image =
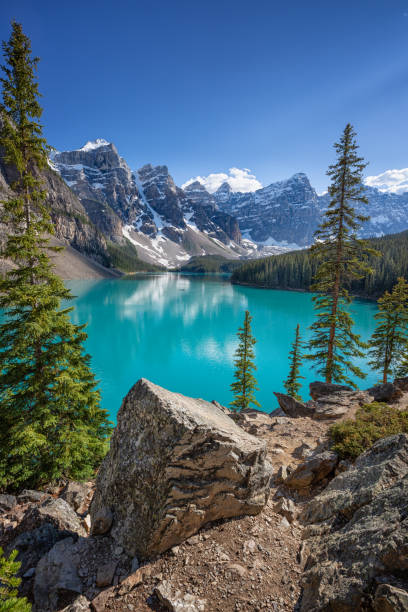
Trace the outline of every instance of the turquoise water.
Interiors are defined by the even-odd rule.
[[[139,378],[144,377],[171,390],[193,396],[228,404],[232,398],[229,389],[234,373],[233,360],[237,343],[236,333],[243,320],[245,310],[249,309],[253,318],[253,332],[258,341],[255,347],[259,390],[257,397],[265,411],[271,411],[278,406],[273,391],[283,391],[282,381],[287,377],[289,345],[292,341],[295,327],[299,321],[304,338],[308,337],[307,328],[313,321],[311,294],[250,288],[231,285],[224,277],[182,276],[167,274],[130,280],[70,281],[68,285],[76,296],[73,317],[75,323],[88,323],[88,339],[86,348],[92,356],[92,366],[100,383],[103,405],[114,419],[124,396]],[[366,340],[373,331],[376,306],[372,302],[355,301],[352,307],[357,330]],[[308,383],[317,378],[307,363],[301,370],[304,376],[303,397],[307,399]],[[378,379],[377,375],[371,372],[361,386],[368,387]]]

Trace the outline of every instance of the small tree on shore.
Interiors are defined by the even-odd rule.
[[[3,44],[5,63],[3,67],[0,145],[5,151],[5,160],[11,167],[15,177],[11,186],[14,193],[11,198],[2,202],[2,221],[7,224],[8,236],[0,255],[14,266],[0,282],[0,308],[5,313],[0,328],[0,489],[38,486],[61,477],[89,478],[105,453],[110,428],[106,411],[99,407],[100,397],[90,365],[90,357],[84,353],[83,344],[87,337],[82,326],[73,325],[69,317],[70,308],[61,309],[61,301],[73,299],[61,280],[54,274],[49,252],[57,250],[49,245],[48,235],[54,232],[45,201],[45,194],[39,171],[47,166],[47,148],[39,121],[42,111],[38,101],[38,86],[35,77],[38,58],[31,58],[31,45],[20,24],[13,22],[10,40]]]
[[[31,612],[31,607],[26,598],[18,598],[18,588],[22,580],[16,576],[21,564],[15,560],[18,554],[17,550],[12,551],[8,558],[4,557],[2,548],[0,546],[0,612]]]
[[[260,405],[255,398],[255,391],[258,390],[257,383],[253,371],[257,369],[254,362],[255,356],[253,347],[257,340],[252,336],[251,325],[252,318],[248,310],[246,312],[243,327],[239,328],[237,335],[239,339],[239,344],[235,354],[235,366],[236,368],[234,376],[235,380],[231,385],[231,389],[234,395],[234,400],[230,403],[232,410],[239,411],[249,408],[251,404],[260,408]]]
[[[312,257],[318,261],[318,268],[311,288],[316,294],[313,298],[316,315],[316,321],[311,325],[312,337],[308,344],[310,352],[307,358],[312,359],[316,365],[318,372],[324,376],[326,382],[346,383],[355,386],[348,376],[347,371],[361,378],[365,376],[358,366],[354,363],[354,359],[365,356],[362,350],[367,347],[353,331],[353,321],[347,307],[352,302],[347,287],[350,282],[372,272],[366,262],[368,254],[377,254],[366,242],[357,238],[357,232],[361,223],[368,218],[357,214],[354,207],[358,203],[367,204],[362,177],[362,173],[367,164],[357,153],[358,148],[353,127],[348,123],[339,142],[335,144],[338,162],[330,166],[327,174],[332,179],[329,188],[330,202],[321,224],[315,235],[315,242],[311,249]]]
[[[292,344],[292,349],[289,354],[290,367],[289,374],[284,383],[284,386],[289,396],[290,396],[299,401],[303,400],[299,394],[301,387],[300,379],[304,379],[304,377],[300,375],[300,367],[302,364],[302,347],[303,345],[300,334],[300,327],[298,323],[295,330],[295,338]]]
[[[370,359],[369,364],[373,369],[381,371],[382,383],[387,383],[388,375],[406,375],[408,344],[408,285],[404,278],[399,278],[391,292],[386,291],[378,301],[378,312],[375,316],[377,326],[370,340]]]

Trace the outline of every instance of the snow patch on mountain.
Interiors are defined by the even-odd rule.
[[[233,167],[229,169],[228,173],[212,173],[207,176],[200,176],[194,177],[185,182],[181,187],[184,189],[194,182],[200,182],[210,194],[215,193],[223,183],[227,183],[230,187],[232,192],[241,192],[243,193],[252,192],[262,188],[262,185],[255,175],[247,168],[239,168]]]
[[[92,141],[88,141],[84,146],[77,150],[84,151],[92,151],[92,150],[100,148],[100,147],[109,145],[110,143],[106,140],[102,138],[97,138],[96,140]]]
[[[371,187],[373,187],[384,193],[395,193],[400,194],[408,192],[408,168],[404,168],[402,169],[395,169],[387,170],[380,174],[366,177],[365,184]]]

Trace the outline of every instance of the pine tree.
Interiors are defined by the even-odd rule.
[[[299,323],[297,325],[295,331],[295,339],[292,345],[292,349],[289,354],[290,369],[288,377],[283,384],[288,394],[288,395],[301,402],[302,398],[299,394],[301,387],[299,380],[305,378],[299,374],[300,367],[302,363],[302,356],[301,352],[303,344],[301,340]]]
[[[323,220],[315,235],[315,242],[311,249],[312,257],[319,262],[312,289],[316,294],[313,298],[317,318],[310,328],[313,334],[308,346],[311,353],[307,357],[315,362],[318,372],[324,376],[326,383],[343,382],[355,386],[348,376],[347,371],[361,378],[365,376],[353,360],[363,356],[362,349],[367,347],[357,334],[353,333],[353,321],[347,307],[352,302],[347,288],[352,279],[358,279],[372,272],[366,262],[367,256],[375,254],[365,241],[357,239],[357,232],[361,223],[368,218],[357,214],[354,207],[358,203],[367,204],[362,179],[362,172],[367,165],[357,153],[358,148],[353,127],[348,123],[339,142],[334,145],[337,155],[337,163],[330,166],[327,175],[332,179],[329,189],[330,203]]]
[[[370,340],[370,359],[369,364],[373,369],[380,370],[382,374],[382,382],[387,383],[388,375],[405,375],[406,356],[408,351],[408,284],[402,276],[390,292],[386,291],[378,301],[378,313],[374,316],[378,322],[375,330]]]
[[[248,408],[252,404],[260,408],[260,405],[255,398],[255,391],[258,390],[257,382],[252,372],[257,369],[254,363],[255,356],[253,347],[257,341],[252,335],[251,324],[252,318],[248,310],[245,312],[244,326],[239,328],[237,335],[239,339],[239,344],[235,354],[235,363],[236,370],[234,375],[235,381],[230,385],[234,395],[234,399],[230,404],[233,410],[238,411]]]
[[[69,315],[72,308],[61,308],[61,301],[73,298],[53,270],[50,255],[55,249],[49,245],[48,235],[54,232],[46,205],[40,170],[46,166],[48,150],[39,121],[42,110],[38,101],[38,85],[34,77],[39,58],[32,59],[30,42],[20,24],[13,22],[10,40],[3,44],[5,63],[1,80],[3,92],[0,143],[5,152],[5,160],[16,175],[12,185],[14,196],[3,203],[2,220],[8,226],[8,237],[0,255],[15,265],[0,282],[0,306],[5,315],[0,328],[0,489],[37,486],[60,477],[87,478],[99,463],[106,449],[106,438],[110,430],[106,412],[100,408],[95,379],[89,367],[90,357],[83,352],[83,343],[87,337],[83,327],[71,323]]]
[[[18,598],[18,588],[21,582],[20,578],[15,576],[20,568],[21,564],[15,561],[18,553],[15,549],[8,558],[4,557],[2,548],[0,546],[0,612],[30,612],[31,607],[26,598]]]

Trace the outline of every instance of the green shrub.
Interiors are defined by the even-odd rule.
[[[338,453],[341,458],[349,458],[353,459],[371,447],[377,440],[394,434],[403,433],[408,433],[408,410],[400,410],[386,404],[374,402],[363,406],[357,411],[355,419],[350,419],[332,426],[329,431],[329,435],[334,443],[333,450]]]
[[[0,612],[31,612],[31,605],[28,603],[26,598],[18,598],[18,587],[22,580],[16,576],[21,564],[15,561],[15,559],[18,553],[15,549],[8,558],[4,557],[2,548],[0,546]]]

